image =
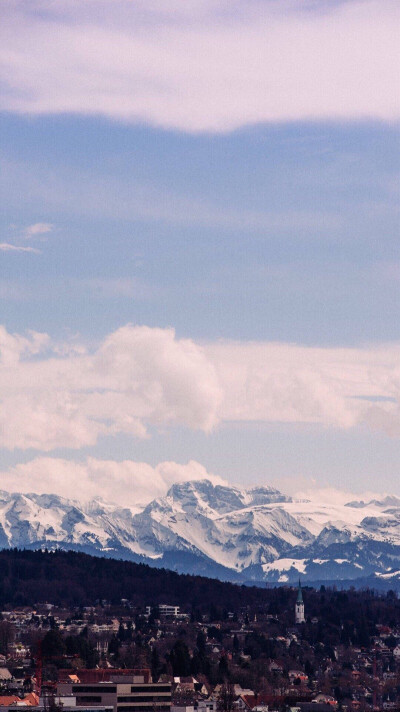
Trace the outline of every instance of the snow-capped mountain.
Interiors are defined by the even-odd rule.
[[[339,505],[292,499],[269,487],[259,487],[247,490],[212,484],[208,479],[173,485],[165,496],[141,507],[135,506],[124,508],[96,499],[84,505],[57,496],[0,492],[0,547],[51,548],[58,547],[80,550],[93,554],[119,557],[174,569],[180,572],[198,573],[236,581],[294,582],[300,574],[304,581],[333,581],[362,582],[371,577],[396,587],[400,584],[400,499],[394,496],[367,502],[354,501]]]

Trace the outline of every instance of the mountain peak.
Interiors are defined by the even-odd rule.
[[[71,548],[85,552],[145,562],[189,573],[200,573],[236,581],[270,581],[295,583],[300,572],[303,582],[341,580],[352,581],[374,575],[385,576],[387,572],[400,569],[400,501],[398,497],[385,496],[380,500],[342,504],[294,500],[273,487],[259,486],[243,489],[205,479],[178,483],[171,486],[166,495],[143,506],[123,507],[97,499],[84,504],[50,494],[28,494],[0,492],[0,547]]]

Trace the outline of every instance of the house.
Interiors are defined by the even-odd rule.
[[[301,671],[295,670],[289,670],[288,674],[289,678],[289,680],[292,684],[295,680],[299,679],[302,684],[306,684],[308,681],[308,675]]]
[[[400,660],[400,644],[398,644],[393,650],[393,655],[395,659]]]
[[[14,704],[21,701],[21,700],[22,699],[15,695],[8,696],[6,695],[0,695],[0,707],[5,707]]]
[[[313,701],[311,702],[298,702],[297,705],[299,712],[332,712],[332,707],[330,704],[322,702],[320,703]]]
[[[338,703],[334,697],[321,693],[320,693],[311,701],[314,703],[322,703],[330,705],[332,707],[336,707]]]
[[[266,712],[269,706],[282,704],[283,698],[279,696],[262,693],[255,695],[256,694],[248,695],[240,695],[236,703],[236,709],[241,710],[244,712]]]
[[[238,684],[234,684],[233,687],[233,691],[235,695],[235,696],[239,697],[241,695],[248,695],[252,696],[254,695],[254,691],[250,689],[244,689]]]
[[[23,698],[16,695],[6,696],[0,696],[0,707],[9,707],[15,705],[19,707],[32,706],[37,706],[39,703],[39,696],[35,693],[30,693]]]
[[[269,666],[269,671],[277,675],[283,674],[283,669],[284,671],[283,665],[280,664],[276,661],[272,661]]]

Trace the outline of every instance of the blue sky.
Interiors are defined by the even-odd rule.
[[[354,126],[288,124],[245,129],[221,136],[197,136],[125,126],[94,119],[60,118],[18,118],[5,116],[2,128],[5,152],[3,231],[5,241],[15,240],[27,225],[44,222],[55,226],[38,256],[8,253],[2,279],[21,288],[11,308],[12,328],[46,330],[79,329],[98,337],[128,321],[158,326],[175,326],[179,334],[199,338],[233,338],[282,340],[313,344],[351,344],[399,338],[398,263],[398,201],[395,189],[398,164],[398,131],[382,124]]]
[[[154,92],[142,116],[140,99],[124,87],[136,67],[112,52],[126,17],[129,29],[122,39],[135,48],[135,32],[178,33],[183,42],[221,26],[220,14],[228,12],[225,4],[209,2],[205,18],[195,2],[193,17],[167,16],[155,2],[149,15],[142,3],[119,2],[113,29],[108,26],[110,3],[92,2],[85,17],[74,2],[63,2],[58,16],[47,3],[38,2],[32,18],[12,4],[6,62],[12,69],[1,118],[2,194],[0,273],[4,353],[13,353],[13,377],[18,384],[25,366],[42,367],[43,383],[36,392],[7,389],[6,414],[23,405],[20,419],[4,438],[0,458],[5,480],[17,488],[40,477],[39,457],[57,472],[59,462],[81,462],[88,458],[132,462],[132,489],[135,485],[135,463],[199,461],[209,472],[238,483],[281,482],[285,490],[332,485],[360,491],[374,489],[399,492],[399,387],[400,275],[398,196],[399,139],[395,108],[384,92],[389,77],[383,65],[376,77],[365,79],[369,67],[342,76],[343,95],[328,88],[313,97],[312,55],[304,60],[304,88],[284,111],[280,90],[260,107],[256,96],[268,71],[260,64],[258,86],[225,91],[219,80],[201,58],[169,86],[154,56],[151,39],[144,40],[149,63],[141,81]],[[318,45],[326,4],[303,3],[304,16],[288,2],[281,13],[272,2],[254,3],[247,17],[236,2],[236,14],[229,12],[228,25],[254,40],[253,20],[267,20],[266,36],[285,51],[287,25],[298,35],[303,28]],[[129,365],[123,385],[106,385],[109,405],[117,389],[121,399],[111,413],[108,405],[97,427],[91,405],[81,406],[75,372],[79,357],[95,360],[105,341],[128,324],[109,368]],[[198,364],[181,383],[156,361],[150,377],[138,354],[137,326],[173,330],[173,349],[192,344]],[[330,7],[332,27],[353,21],[362,38],[347,43],[357,62],[374,23],[377,4],[349,2]],[[33,19],[33,38],[42,38],[49,16],[59,32],[61,49],[55,49],[54,67],[46,63],[46,49],[31,45],[18,55],[28,22]],[[67,51],[79,21],[88,26],[88,57],[78,57],[86,69],[75,77],[66,72]],[[125,85],[114,94],[106,82],[100,49],[90,46],[99,31],[108,33],[116,86]],[[132,389],[130,378],[146,393],[146,403],[129,401],[130,426],[121,423],[121,411]],[[189,104],[191,71],[199,85],[207,80],[215,93],[204,88],[205,112],[197,97]],[[384,39],[396,4],[383,2],[377,44]],[[42,415],[34,434],[25,438],[15,434],[31,416],[39,407]],[[58,358],[74,386],[46,379]],[[48,438],[38,434],[54,427],[53,388],[58,394],[59,431]],[[336,48],[338,64],[324,66],[328,79],[347,70],[340,62],[341,47]],[[247,382],[225,377],[244,363]],[[282,84],[291,96],[291,72],[282,64]],[[164,407],[154,405],[147,392],[162,390]],[[271,344],[280,344],[287,371],[280,371],[280,353],[271,352]],[[145,349],[161,348],[152,331]],[[57,473],[47,486],[64,491]],[[317,395],[312,373],[322,363]],[[39,346],[31,331],[49,335]],[[188,384],[192,378],[200,383],[194,397]],[[103,391],[101,371],[92,389]],[[22,476],[17,466],[37,463]],[[91,81],[99,95],[84,94]],[[301,350],[287,357],[290,344]]]

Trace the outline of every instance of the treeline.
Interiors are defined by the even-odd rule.
[[[36,551],[12,549],[0,551],[0,607],[9,604],[16,606],[25,606],[47,601],[57,606],[73,606],[90,605],[97,601],[105,600],[116,605],[125,597],[136,606],[155,605],[165,602],[186,607],[190,604],[202,610],[217,601],[221,602],[229,609],[236,609],[245,604],[256,606],[263,603],[266,591],[260,588],[240,586],[198,576],[184,575],[167,570],[152,568],[143,564],[97,557],[71,551]]]
[[[81,553],[60,551],[51,552],[12,549],[0,551],[0,607],[11,606],[32,606],[37,603],[48,602],[61,607],[79,607],[105,601],[118,606],[122,599],[128,599],[135,607],[142,608],[147,605],[156,606],[161,603],[180,605],[182,610],[192,614],[196,618],[206,614],[209,621],[227,619],[228,611],[236,613],[244,609],[252,613],[261,613],[286,617],[289,625],[293,616],[293,609],[296,592],[290,588],[266,588],[242,586],[198,576],[178,574],[169,570],[151,568],[147,565],[105,558],[100,558]],[[395,592],[378,594],[371,590],[359,591],[340,591],[322,586],[319,590],[304,587],[306,618],[316,617],[335,628],[342,628],[344,636],[353,639],[353,628],[368,635],[368,627],[380,623],[393,627],[400,624],[400,603]]]

